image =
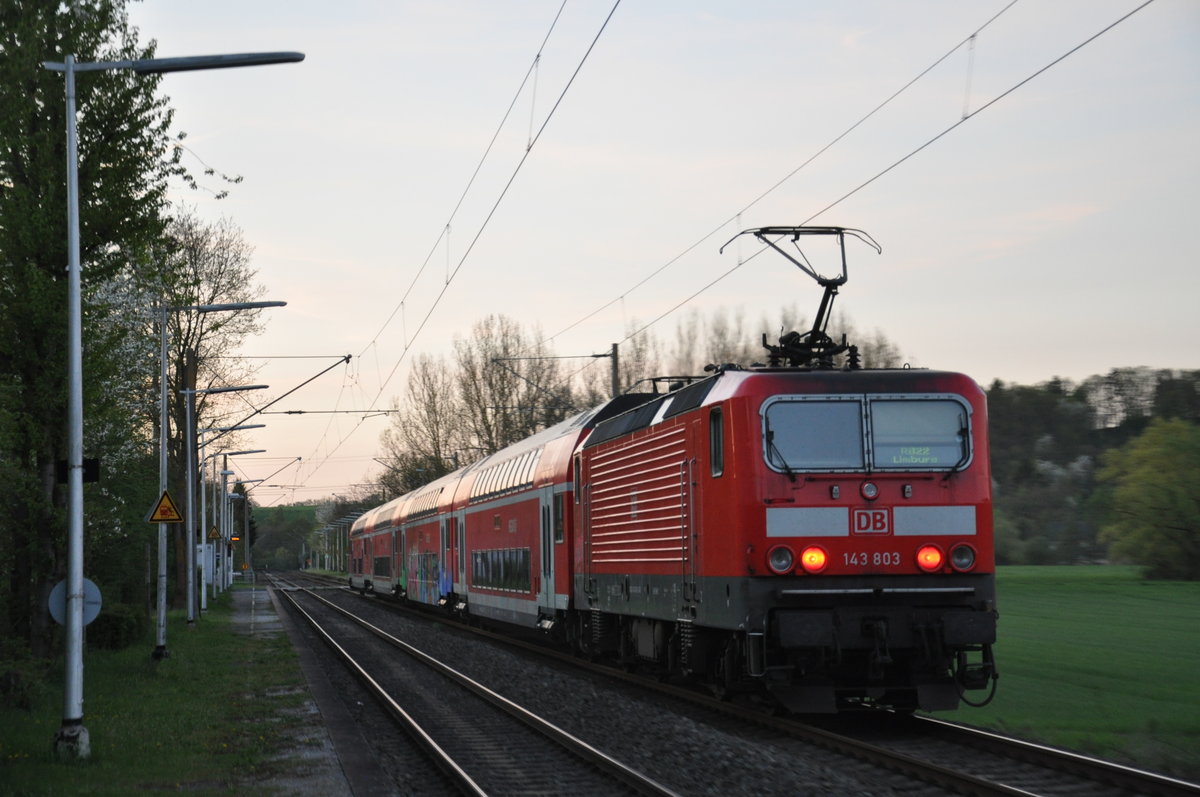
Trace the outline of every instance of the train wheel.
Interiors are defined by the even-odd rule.
[[[575,616],[574,630],[573,634],[574,638],[572,646],[577,655],[589,661],[595,661],[597,657],[591,634],[591,626],[587,614],[583,612],[577,612]]]
[[[738,648],[736,639],[732,638],[726,641],[717,657],[712,688],[715,696],[722,701],[731,699],[738,679]]]
[[[680,634],[677,627],[671,634],[667,641],[666,652],[665,670],[662,674],[660,680],[665,681],[669,680],[672,676],[681,673],[681,645]]]

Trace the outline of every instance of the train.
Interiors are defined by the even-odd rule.
[[[843,253],[841,277],[816,277],[826,290],[813,329],[766,343],[766,363],[713,365],[705,375],[667,390],[622,394],[362,514],[349,530],[349,586],[425,605],[516,633],[538,632],[582,655],[707,686],[720,696],[753,695],[795,713],[825,713],[876,708],[935,711],[980,704],[967,693],[994,690],[997,675],[993,651],[997,629],[991,486],[985,393],[962,373],[914,368],[863,368],[854,347],[825,334],[833,297],[845,281],[844,238],[865,232],[839,227],[771,227],[748,231],[769,245],[783,236],[834,235]]]

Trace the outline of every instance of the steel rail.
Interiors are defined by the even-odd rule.
[[[425,750],[443,772],[463,793],[483,797],[487,794],[421,726],[403,707],[399,705],[375,679],[326,631],[312,615],[299,605],[292,594],[296,589],[278,589],[297,612],[301,614],[355,675],[398,722],[416,743]]]
[[[974,797],[1038,797],[1033,793],[953,770],[891,750],[826,730],[765,715],[760,711],[714,700],[711,696],[669,684],[650,681],[633,673],[628,673],[476,627],[467,626],[452,619],[404,607],[398,603],[388,603],[389,607],[448,624],[476,635],[494,640],[592,672],[662,694],[688,701],[705,708],[760,726],[782,731],[794,737],[831,751],[905,775],[918,781]],[[352,618],[351,613],[334,605],[338,610]]]
[[[1197,797],[1200,793],[1200,785],[1186,781],[1066,750],[998,734],[994,732],[931,717],[918,716],[913,719],[927,725],[937,733],[956,742],[998,753],[1012,758],[1085,777],[1142,795],[1152,795],[1156,797]]]
[[[921,781],[967,795],[1004,795],[1008,797],[1028,797],[1037,793],[957,771],[905,754],[795,720],[768,716],[758,710],[717,700],[707,694],[673,685],[648,680],[644,677],[580,659],[556,650],[458,622],[454,619],[406,607],[399,603],[388,603],[391,607],[451,625],[462,630],[621,681],[687,701],[741,720],[775,729],[830,750],[909,776]],[[961,728],[978,733],[976,746],[1006,757],[1125,789],[1134,793],[1167,797],[1200,797],[1200,786],[1180,780],[1097,759],[935,719],[920,717],[922,721],[948,728]],[[1096,767],[1089,767],[1090,760],[1098,763]]]
[[[303,592],[442,675],[457,683],[506,714],[522,722],[535,731],[629,787],[636,793],[653,797],[680,797],[676,792],[615,759],[581,739],[420,650],[310,590],[301,588]]]

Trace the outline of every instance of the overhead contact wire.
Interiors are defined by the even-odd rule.
[[[566,333],[617,303],[686,256],[774,192],[779,188],[899,97],[966,44],[973,41],[978,34],[988,27],[1019,1],[1012,0],[1008,4],[983,24],[858,120],[734,214],[670,260],[649,274],[620,295],[540,342]]]
[[[530,143],[474,236],[411,338],[405,345],[403,353],[381,386],[375,400],[376,402],[399,367],[412,344],[419,336],[436,310],[450,285],[464,265],[509,191],[532,151],[533,146],[538,142],[597,44],[620,4],[620,0],[616,0],[606,18]]]
[[[398,304],[364,350],[374,343],[388,326],[403,306],[443,240],[448,238],[452,223],[475,182],[531,76],[536,74],[536,70],[544,49],[557,24],[566,5],[566,0],[563,1],[532,63],[526,73],[484,152],[469,179],[440,234]],[[532,116],[530,126],[532,130]]]
[[[452,272],[448,276],[437,296],[410,339],[406,341],[402,352],[395,365],[381,384],[379,390],[369,406],[369,410],[374,410],[379,399],[404,360],[413,343],[419,336],[436,310],[453,280],[461,269],[512,185],[531,152],[550,122],[608,25],[620,4],[620,0],[616,0],[585,53],[527,148],[491,209]],[[309,474],[316,473],[362,425],[365,419],[361,419],[335,446],[329,453]]]
[[[1006,97],[1111,30],[1151,4],[1155,0],[1146,1],[1061,55],[1040,68],[975,110],[971,112],[924,143],[825,207],[803,220],[799,226],[807,224],[838,205],[873,183],[942,138],[967,121]],[[621,339],[620,343],[625,343],[687,304],[719,283],[766,250],[764,246],[683,300],[659,315],[653,320]],[[811,158],[757,199],[757,202],[788,179],[813,159]],[[594,365],[594,363],[589,363],[570,375],[573,376]],[[564,332],[581,322],[577,322],[563,330]],[[718,230],[713,230],[704,240],[712,236]],[[1010,3],[1000,13],[1004,12],[1014,4]],[[996,14],[987,24],[996,19],[1000,14]],[[695,243],[687,252],[696,247]],[[914,78],[905,88],[913,83]],[[887,101],[888,102],[896,96],[899,92]],[[945,59],[945,55],[937,63]],[[955,49],[962,46],[961,42]],[[607,306],[618,300],[613,300]],[[671,263],[680,258],[676,257]],[[971,36],[963,42],[969,41]]]

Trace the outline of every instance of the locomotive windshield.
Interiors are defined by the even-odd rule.
[[[785,472],[890,470],[916,470],[941,471],[962,469],[970,460],[969,409],[964,401],[946,396],[833,397],[779,396],[764,404],[764,457],[773,469]]]
[[[782,400],[769,405],[765,414],[765,434],[768,463],[780,470],[857,470],[866,467],[863,441],[862,404],[861,400]]]

